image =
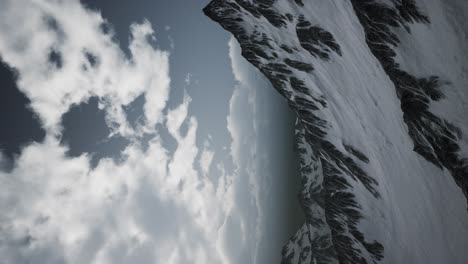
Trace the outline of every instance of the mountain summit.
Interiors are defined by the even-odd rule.
[[[307,220],[284,247],[282,253],[283,263],[468,263],[468,213],[467,209],[468,183],[468,122],[465,115],[468,111],[468,2],[461,0],[346,0],[342,1],[304,0],[214,0],[204,8],[204,13],[234,35],[241,47],[243,56],[268,79],[297,115],[296,128],[296,148],[301,161],[302,187],[298,197]]]

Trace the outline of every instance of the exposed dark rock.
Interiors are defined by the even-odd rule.
[[[285,60],[284,58],[284,62],[289,66],[299,70],[302,71],[309,73],[313,70],[313,66],[310,64],[305,63],[298,61],[286,58]]]
[[[336,41],[331,33],[323,29],[316,26],[312,26],[310,22],[305,20],[304,16],[300,16],[299,21],[296,26],[296,33],[300,42],[301,46],[308,51],[312,55],[320,58],[326,60],[330,60],[329,54],[332,50],[342,56],[340,47]]]
[[[303,0],[294,0],[294,2],[300,6],[304,6],[303,2],[301,1]]]
[[[372,52],[379,61],[394,84],[402,108],[404,120],[408,127],[410,136],[414,143],[414,151],[430,162],[442,169],[444,167],[448,169],[454,178],[456,183],[460,186],[466,197],[468,197],[468,163],[458,153],[460,148],[457,142],[461,135],[460,130],[454,125],[430,112],[429,107],[430,103],[444,98],[441,88],[442,84],[438,76],[419,78],[401,69],[395,59],[396,54],[393,49],[399,42],[397,35],[393,33],[392,28],[404,27],[409,32],[409,23],[429,23],[429,18],[418,10],[414,0],[393,0],[396,8],[386,5],[374,0],[352,0],[353,7],[365,31],[367,44]]]
[[[363,255],[370,256],[376,262],[383,258],[383,246],[376,241],[367,242],[363,233],[359,231],[357,226],[361,218],[360,207],[350,187],[353,180],[361,183],[376,198],[380,197],[377,188],[377,181],[365,172],[353,159],[357,152],[348,154],[342,152],[331,142],[327,140],[328,122],[321,117],[322,108],[327,106],[326,99],[319,95],[312,93],[302,80],[295,76],[291,69],[298,69],[309,73],[314,70],[309,64],[286,59],[282,61],[276,56],[272,56],[273,53],[291,54],[299,51],[282,43],[274,43],[257,27],[252,31],[247,31],[238,22],[239,18],[260,22],[262,13],[256,8],[261,0],[247,4],[242,1],[228,1],[214,0],[204,10],[205,14],[233,34],[240,44],[243,56],[263,73],[276,90],[287,99],[291,108],[298,114],[298,139],[310,146],[310,150],[299,147],[299,151],[305,152],[312,157],[316,164],[309,164],[302,158],[301,163],[301,170],[303,177],[303,190],[299,196],[306,218],[305,230],[308,236],[303,236],[301,231],[289,242],[298,244],[300,252],[292,252],[289,244],[285,247],[283,263],[289,263],[297,257],[305,261],[312,253],[317,263],[327,263],[332,259],[338,260],[342,263],[367,263]],[[332,51],[342,56],[342,50],[331,33],[306,21],[301,15],[296,26],[296,32],[302,48],[306,49],[313,56],[321,60],[330,60]],[[315,185],[308,180],[314,173],[323,178],[320,184]],[[319,234],[312,230],[329,230],[329,233]],[[277,10],[277,17],[284,17]],[[295,1],[301,6],[302,1]]]
[[[344,144],[343,144],[346,150],[354,156],[363,162],[368,163],[369,163],[369,160],[367,156],[350,145]]]
[[[281,48],[287,52],[289,53],[293,53],[293,50],[287,46],[285,45],[281,45]]]

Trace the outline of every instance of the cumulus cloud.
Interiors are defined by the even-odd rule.
[[[214,157],[214,153],[210,148],[208,141],[206,141],[204,147],[204,148],[201,154],[199,162],[200,167],[203,173],[203,174],[207,175],[208,174],[211,167],[211,163],[212,163]]]
[[[117,263],[257,263],[263,215],[260,194],[265,191],[265,171],[260,172],[258,166],[258,131],[256,86],[259,76],[241,56],[238,44],[232,38],[229,44],[233,74],[238,83],[231,97],[227,128],[232,136],[231,155],[236,168],[232,175],[225,170],[222,163],[213,164],[215,155],[207,139],[202,147],[196,145],[198,124],[196,117],[189,114],[191,98],[186,92],[182,102],[170,110],[166,105],[170,93],[169,53],[155,47],[155,38],[151,24],[145,20],[130,26],[129,55],[125,54],[116,42],[107,22],[99,13],[84,8],[78,0],[4,0],[0,5],[0,55],[2,60],[19,73],[17,86],[31,100],[31,108],[38,116],[47,135],[44,142],[31,144],[23,148],[8,173],[1,169],[6,160],[0,156],[0,253],[3,263]],[[118,163],[111,159],[101,159],[96,167],[90,166],[90,156],[86,154],[75,158],[67,156],[68,148],[60,144],[62,116],[74,105],[87,101],[91,97],[99,97],[100,106],[106,113],[107,123],[113,133],[130,139],[130,143],[121,154],[122,158]],[[124,108],[140,96],[144,96],[143,120],[133,127],[128,123]],[[165,126],[176,143],[175,151],[169,151],[155,129],[157,124]],[[139,137],[145,133],[155,134],[144,149]],[[219,172],[214,183],[208,175],[213,169]],[[187,75],[188,85],[194,81],[192,75]]]
[[[193,133],[189,132],[177,149],[176,157],[170,160],[156,137],[145,152],[136,146],[128,147],[125,152],[127,161],[117,165],[111,159],[101,161],[95,169],[90,169],[88,157],[70,158],[65,156],[66,149],[51,137],[45,143],[30,145],[24,149],[14,170],[9,174],[1,173],[1,227],[2,239],[0,250],[6,263],[45,263],[52,258],[69,263],[131,263],[140,258],[142,263],[214,263],[219,262],[221,253],[216,252],[217,229],[221,224],[224,216],[222,200],[218,198],[215,188],[208,180],[199,178],[198,173],[192,169],[195,151],[187,151],[193,140]],[[46,249],[50,251],[44,259],[34,257]]]
[[[192,81],[192,75],[191,73],[187,73],[185,79],[185,83],[187,86],[191,85]]]
[[[5,156],[1,148],[0,150],[0,170],[7,170],[9,167],[10,162],[8,158],[8,157]]]
[[[79,1],[23,0],[2,1],[0,12],[0,57],[19,73],[18,87],[31,101],[31,108],[39,117],[47,135],[43,143],[34,143],[24,147],[10,172],[0,171],[0,253],[3,263],[231,263],[239,263],[230,253],[232,249],[248,247],[246,220],[235,208],[233,178],[225,173],[222,164],[216,164],[221,173],[216,185],[207,176],[214,155],[207,145],[201,150],[196,146],[197,119],[189,114],[190,96],[186,94],[182,103],[173,109],[165,110],[170,87],[169,68],[169,53],[155,48],[153,31],[149,21],[131,25],[130,58],[125,55],[106,28],[106,22],[99,13],[84,8]],[[132,139],[122,154],[122,159],[118,164],[111,159],[101,159],[95,168],[90,166],[90,157],[86,154],[75,158],[67,156],[67,147],[60,144],[62,115],[72,106],[88,100],[92,95],[99,98],[101,108],[107,112],[107,122],[113,132]],[[142,148],[137,136],[144,132],[153,132],[157,123],[164,125],[177,143],[174,153],[170,154],[157,134],[150,140],[147,148]],[[144,122],[136,127],[129,126],[122,108],[141,95],[145,95]],[[239,230],[242,244],[236,246],[237,240],[228,238]],[[194,169],[197,157],[201,157],[201,170]]]
[[[225,235],[222,237],[230,237],[223,244],[228,256],[237,263],[257,263],[258,243],[260,240],[261,211],[259,201],[259,176],[268,172],[257,172],[257,165],[256,161],[257,149],[256,114],[255,98],[256,96],[256,81],[251,78],[257,78],[255,69],[241,56],[240,47],[235,39],[231,38],[229,42],[229,56],[231,60],[231,65],[234,76],[237,82],[230,100],[230,112],[227,118],[227,127],[232,139],[231,150],[231,155],[235,166],[235,170],[232,185],[232,189],[234,202],[230,212],[236,212],[229,215],[225,225],[222,229]]]
[[[152,48],[153,30],[149,21],[131,25],[130,59],[122,52],[110,33],[105,33],[106,22],[99,13],[89,11],[82,7],[79,1],[70,0],[58,1],[48,1],[8,0],[2,2],[0,13],[0,52],[3,60],[20,73],[18,83],[19,89],[30,98],[32,108],[38,115],[44,127],[49,131],[59,135],[61,116],[73,105],[84,101],[93,96],[101,97],[101,106],[107,111],[109,122],[116,133],[127,136],[134,131],[126,122],[122,106],[130,103],[140,94],[145,93],[146,102],[144,106],[147,129],[151,129],[155,124],[164,120],[162,113],[168,99],[170,79],[169,74],[168,52]]]
[[[232,185],[234,205],[232,211],[236,213],[229,216],[222,230],[227,234],[223,237],[230,237],[229,241],[225,241],[226,251],[238,263],[273,263],[281,261],[280,254],[283,244],[297,231],[294,221],[302,222],[289,212],[296,212],[287,208],[296,208],[296,190],[290,186],[299,186],[299,182],[295,180],[300,178],[294,170],[294,153],[292,153],[293,135],[293,124],[294,116],[290,115],[286,101],[275,91],[267,79],[241,56],[240,46],[235,39],[231,38],[229,42],[229,53],[233,74],[237,82],[230,101],[230,112],[227,119],[228,129],[232,138],[231,155],[236,168],[234,174]],[[241,246],[233,247],[234,243]]]

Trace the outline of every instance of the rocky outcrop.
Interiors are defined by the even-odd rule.
[[[272,1],[266,4],[261,1],[238,1],[213,1],[204,10],[205,14],[220,24],[235,36],[242,49],[242,55],[268,78],[275,89],[287,99],[290,106],[298,115],[298,140],[303,142],[298,149],[307,155],[314,158],[310,161],[302,159],[303,191],[300,195],[300,200],[306,216],[306,225],[296,235],[286,247],[283,253],[285,263],[309,263],[303,261],[314,258],[317,263],[329,263],[333,260],[342,263],[367,263],[365,256],[370,255],[372,261],[376,262],[383,257],[383,247],[378,241],[367,241],[357,226],[361,217],[360,207],[353,194],[349,182],[353,180],[360,182],[374,197],[380,197],[376,187],[378,183],[372,176],[367,174],[356,162],[353,153],[340,151],[335,144],[327,140],[327,121],[320,116],[320,111],[327,106],[326,99],[313,93],[295,71],[311,72],[313,68],[311,64],[288,57],[288,54],[296,52],[301,47],[318,59],[326,61],[334,54],[340,56],[342,52],[339,45],[330,32],[306,20],[304,16],[295,17],[291,15],[279,13],[275,16],[263,17],[261,10],[271,5]],[[291,46],[286,43],[277,43],[268,36],[268,27],[257,26],[265,19],[274,27],[286,31],[294,27],[295,36],[299,41],[300,47]],[[323,182],[315,181],[318,176]],[[289,28],[284,21],[288,21]]]
[[[365,166],[373,160],[355,146],[333,138],[329,135],[331,122],[327,117],[328,99],[314,87],[321,84],[307,82],[305,76],[314,76],[317,63],[326,64],[337,60],[345,54],[340,43],[321,21],[311,20],[307,14],[313,8],[301,0],[213,0],[204,10],[205,14],[234,35],[241,47],[243,56],[263,74],[286,100],[297,115],[296,131],[298,152],[301,158],[302,190],[298,196],[306,217],[306,222],[283,249],[283,263],[379,263],[384,257],[384,248],[381,242],[367,238],[358,225],[363,218],[362,207],[354,189],[357,185],[362,186],[366,193],[378,201],[380,197],[378,179],[367,172]],[[364,34],[365,44],[393,85],[403,113],[403,120],[408,128],[407,132],[413,143],[415,152],[442,170],[447,169],[463,192],[468,197],[468,162],[459,154],[462,132],[455,125],[431,112],[430,103],[444,99],[442,86],[451,83],[435,75],[415,76],[401,68],[396,59],[400,39],[395,31],[402,30],[410,33],[410,23],[430,24],[430,18],[419,10],[414,0],[395,0],[389,1],[367,0],[350,0],[349,5],[360,24]]]

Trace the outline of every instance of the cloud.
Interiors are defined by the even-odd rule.
[[[85,101],[92,96],[100,97],[104,108],[108,114],[108,120],[115,132],[127,136],[135,132],[127,123],[121,106],[131,103],[140,94],[145,93],[146,101],[144,106],[146,122],[145,128],[151,130],[155,123],[163,121],[162,111],[165,107],[169,92],[169,56],[167,52],[155,49],[150,44],[154,37],[152,27],[148,21],[131,25],[130,59],[126,58],[111,34],[102,33],[107,22],[98,13],[92,12],[82,7],[79,1],[45,1],[10,0],[2,2],[0,25],[0,53],[4,61],[20,73],[18,84],[19,88],[32,101],[31,107],[38,114],[43,125],[49,131],[59,135],[61,116],[73,105]]]
[[[224,215],[221,203],[212,184],[207,180],[200,179],[198,173],[192,169],[196,151],[193,146],[193,133],[189,132],[179,144],[174,158],[170,160],[157,138],[152,141],[148,150],[144,152],[136,146],[131,146],[126,149],[126,161],[117,165],[110,159],[101,161],[95,169],[90,169],[88,157],[71,158],[65,157],[66,149],[52,138],[48,138],[45,143],[30,145],[24,149],[17,163],[17,167],[9,174],[4,173],[0,174],[2,190],[1,195],[2,220],[0,249],[6,263],[21,263],[20,259],[42,263],[51,258],[64,259],[66,263],[133,263],[137,257],[148,254],[140,263],[188,263],[215,263],[219,260],[215,250],[217,237],[216,227],[221,225]],[[53,248],[47,259],[33,259],[38,250]],[[20,243],[14,249],[4,244],[9,243]],[[118,258],[114,257],[117,252],[123,254]]]
[[[189,115],[190,96],[186,94],[182,103],[173,109],[166,109],[170,86],[169,69],[169,53],[152,46],[154,37],[151,25],[148,21],[131,25],[130,58],[121,51],[113,36],[105,30],[107,22],[98,13],[84,8],[79,1],[31,0],[2,1],[0,12],[0,57],[19,72],[18,87],[31,100],[31,108],[39,117],[46,132],[45,142],[31,144],[23,148],[10,172],[0,171],[0,253],[3,263],[219,263],[238,263],[230,252],[239,248],[246,249],[250,243],[246,234],[249,220],[235,209],[234,196],[241,194],[234,190],[232,175],[227,175],[222,164],[215,164],[221,173],[216,185],[207,176],[214,154],[207,145],[201,150],[196,146],[197,118]],[[86,154],[74,158],[67,156],[67,147],[60,144],[62,117],[71,106],[87,101],[92,95],[99,98],[101,108],[106,111],[108,124],[114,133],[132,139],[122,154],[122,160],[117,163],[109,158],[101,159],[95,168],[90,166],[90,156]],[[156,124],[163,124],[177,143],[174,153],[170,154],[157,134],[150,140],[147,148],[143,148],[137,137],[144,132],[153,132]],[[140,126],[134,127],[128,125],[123,107],[141,95],[145,95],[144,115],[145,119]],[[238,246],[228,237],[237,231],[243,244]],[[200,157],[200,170],[195,169],[196,157]]]
[[[235,170],[232,184],[233,202],[233,206],[230,210],[230,214],[222,230],[224,233],[223,237],[230,237],[223,244],[228,255],[236,263],[256,263],[258,248],[258,243],[260,239],[261,212],[259,196],[259,176],[267,172],[262,172],[257,170],[257,143],[258,135],[256,131],[256,107],[255,102],[256,92],[255,79],[257,75],[255,69],[241,56],[240,47],[233,37],[229,42],[229,55],[234,76],[237,82],[230,100],[230,112],[227,118],[227,128],[232,138],[231,151],[231,155],[235,166]]]
[[[198,124],[196,117],[189,114],[191,98],[186,92],[182,102],[170,110],[166,105],[170,93],[169,53],[154,47],[154,35],[151,24],[145,20],[130,26],[130,56],[124,54],[108,28],[107,22],[99,13],[86,9],[76,0],[8,0],[2,2],[0,10],[0,57],[19,73],[18,87],[31,100],[31,108],[39,117],[47,135],[44,142],[31,144],[23,148],[10,172],[0,171],[0,254],[4,263],[170,263],[257,263],[263,213],[260,198],[265,171],[259,171],[257,139],[262,136],[258,134],[257,93],[258,75],[240,55],[240,48],[233,38],[229,43],[233,74],[238,83],[231,97],[227,128],[232,136],[231,155],[236,168],[233,175],[226,171],[222,163],[213,164],[215,155],[207,139],[201,148],[196,144]],[[95,168],[90,165],[90,156],[86,154],[74,158],[67,156],[67,147],[59,144],[62,133],[62,117],[72,106],[86,101],[93,96],[98,98],[112,132],[127,138],[131,142],[121,154],[122,158],[118,163],[109,158],[101,159]],[[143,120],[133,127],[128,123],[124,108],[140,96],[144,96]],[[156,124],[165,126],[176,143],[175,151],[166,149],[162,137],[154,133]],[[141,135],[148,132],[155,134],[144,149],[139,139]],[[219,172],[214,183],[208,175],[215,170]],[[193,82],[193,76],[188,75],[188,82]]]
[[[0,149],[0,170],[5,170],[8,166],[8,159],[3,153],[2,149]]]
[[[232,138],[231,153],[236,168],[234,174],[232,186],[233,198],[233,214],[229,215],[223,230],[224,236],[231,238],[224,243],[228,255],[238,263],[273,263],[281,261],[281,249],[284,244],[297,230],[296,226],[291,228],[290,223],[296,221],[297,216],[289,214],[297,203],[295,186],[299,186],[297,171],[294,170],[294,156],[292,152],[293,136],[294,116],[289,115],[287,102],[280,95],[276,94],[269,81],[241,55],[241,50],[239,44],[232,36],[229,42],[229,54],[231,61],[232,71],[237,83],[230,101],[230,112],[227,118],[228,130]],[[236,247],[232,244],[241,245]]]
[[[192,74],[191,73],[187,73],[185,78],[185,82],[187,86],[191,85],[192,78]]]
[[[215,154],[210,148],[208,141],[205,141],[204,149],[203,150],[200,157],[199,164],[203,174],[206,175],[208,174],[211,167],[211,164],[213,160]]]

